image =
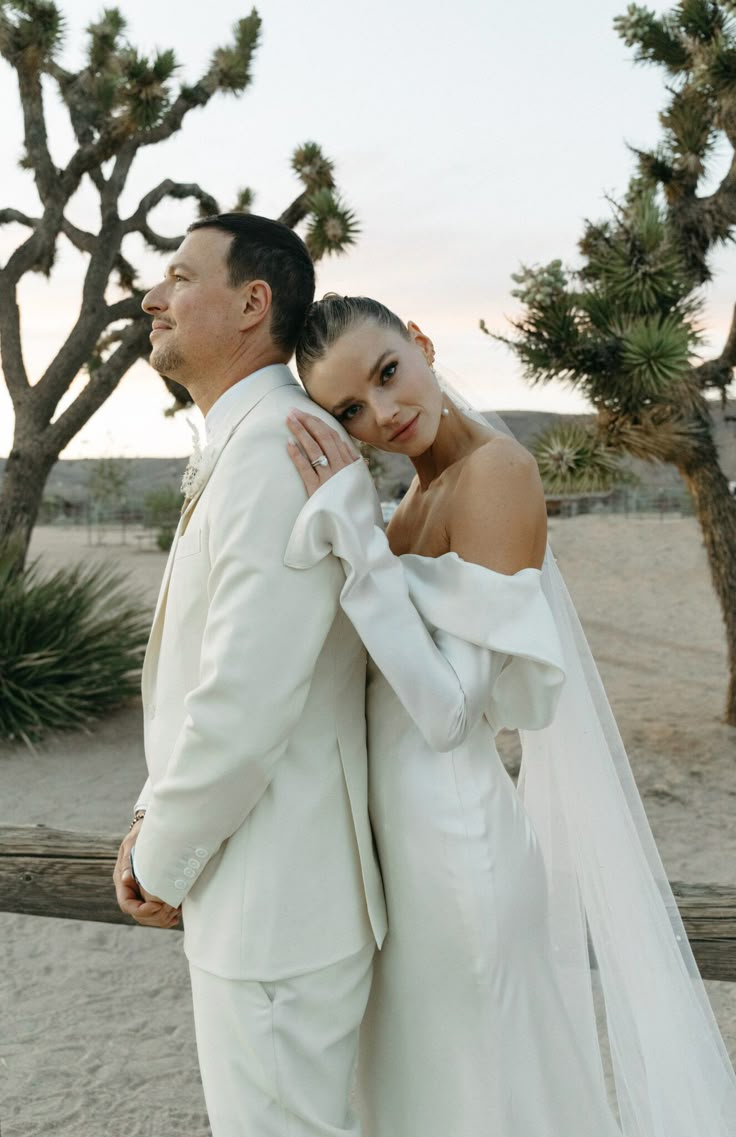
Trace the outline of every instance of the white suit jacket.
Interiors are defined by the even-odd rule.
[[[143,669],[145,751],[149,777],[138,802],[148,809],[135,846],[135,866],[148,890],[173,905],[183,904],[186,954],[193,964],[224,977],[272,980],[320,968],[356,952],[374,937],[379,946],[387,929],[383,893],[368,817],[364,702],[366,657],[361,643],[338,602],[345,575],[338,559],[330,555],[305,572],[284,566],[284,551],[306,494],[287,452],[286,414],[295,404],[319,414],[285,365],[275,365],[255,373],[233,393],[207,481],[182,515],[164,574]]]

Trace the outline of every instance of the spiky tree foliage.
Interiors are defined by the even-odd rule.
[[[59,454],[111,394],[131,364],[149,354],[149,321],[139,305],[146,290],[124,251],[124,243],[136,233],[156,252],[176,250],[183,236],[164,237],[151,226],[150,212],[165,199],[193,199],[202,215],[219,212],[217,200],[196,183],[182,183],[166,178],[144,195],[130,215],[122,215],[120,202],[133,162],[141,149],[163,142],[180,130],[189,111],[205,107],[218,92],[240,94],[249,85],[262,22],[255,9],[235,24],[230,42],[214,51],[208,67],[195,83],[177,83],[178,60],[170,48],[145,57],[127,41],[125,19],[118,8],[108,8],[88,27],[86,61],[79,71],[66,70],[58,60],[65,27],[62,12],[52,0],[0,0],[0,53],[16,73],[24,125],[25,151],[20,164],[32,174],[40,205],[34,214],[13,208],[0,209],[0,224],[17,223],[30,231],[0,269],[0,346],[3,372],[15,409],[15,433],[0,492],[0,548],[12,541],[21,568],[48,474]],[[26,273],[50,274],[62,238],[88,257],[79,315],[64,343],[41,377],[29,377],[23,357],[18,289]],[[303,224],[313,258],[341,251],[356,240],[357,222],[337,193],[333,166],[314,141],[297,148],[291,164],[303,187],[280,219],[292,228]],[[49,144],[43,98],[49,80],[54,84],[74,129],[75,149],[60,163]],[[67,217],[67,207],[84,180],[90,181],[99,199],[100,221],[96,231],[81,229]],[[86,369],[88,382],[60,415],[57,408],[78,374]],[[247,211],[252,206],[253,190],[243,189],[235,207]],[[178,406],[190,402],[186,390],[167,382]]]
[[[575,422],[568,422],[550,427],[532,440],[531,449],[537,461],[545,492],[550,495],[562,495],[582,493],[597,493],[610,490],[628,478],[622,467],[619,453],[604,444],[591,433],[586,424]]]
[[[660,15],[633,3],[613,24],[628,46],[634,48],[636,60],[664,68],[670,99],[660,118],[664,133],[659,146],[652,151],[635,150],[642,178],[663,191],[668,207],[669,219],[678,231],[679,241],[690,270],[699,282],[710,279],[708,255],[714,244],[730,240],[736,223],[736,5],[730,0],[682,0],[668,12]],[[718,143],[729,145],[732,155],[729,168],[714,192],[702,192],[702,184],[709,158]]]
[[[666,205],[657,203],[655,192],[637,179],[626,202],[616,209],[612,219],[598,225],[587,224],[581,244],[583,268],[566,270],[558,260],[540,268],[525,267],[515,275],[517,297],[524,306],[513,337],[496,337],[511,345],[522,362],[526,376],[534,384],[562,378],[588,397],[598,415],[586,442],[581,436],[571,448],[578,456],[564,458],[565,446],[541,457],[541,464],[567,461],[567,474],[555,487],[556,492],[588,489],[599,474],[599,456],[627,453],[645,460],[673,463],[680,472],[692,496],[726,626],[731,669],[725,719],[736,726],[736,505],[719,464],[706,393],[709,364],[697,363],[699,298],[686,253],[680,250],[677,230],[669,224]]]
[[[640,61],[661,65],[666,72],[669,103],[660,116],[664,137],[656,151],[636,153],[639,168],[625,199],[602,224],[587,224],[580,245],[582,268],[567,271],[559,260],[542,267],[524,268],[514,277],[523,309],[510,342],[532,383],[561,379],[581,390],[598,412],[592,438],[610,450],[676,465],[694,502],[726,628],[730,667],[725,719],[736,726],[736,504],[719,463],[706,394],[716,390],[725,402],[736,365],[736,313],[720,355],[704,361],[698,358],[701,285],[710,278],[709,256],[717,245],[736,235],[736,4],[711,0],[684,0],[662,16],[632,4],[615,26]],[[712,193],[701,192],[708,159],[716,144],[731,147],[729,170]]]
[[[663,208],[658,205],[653,191],[636,184],[624,206],[616,207],[613,219],[599,224],[587,223],[580,247],[585,262],[580,270],[566,270],[558,259],[543,267],[524,267],[512,277],[518,286],[511,293],[524,304],[522,317],[514,322],[515,338],[497,337],[514,349],[524,365],[525,375],[533,384],[561,378],[581,391],[598,411],[598,439],[610,448],[632,450],[638,457],[673,462],[698,453],[704,437],[709,437],[707,407],[691,361],[699,342],[698,324],[699,302]],[[628,444],[622,445],[622,430]]]

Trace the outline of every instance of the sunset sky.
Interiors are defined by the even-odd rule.
[[[611,26],[626,0],[530,0],[520,5],[468,0],[434,6],[414,0],[310,0],[262,0],[263,37],[251,86],[240,98],[217,96],[205,110],[191,114],[179,136],[140,155],[130,179],[124,205],[132,211],[139,197],[164,177],[198,182],[228,209],[241,185],[255,188],[255,211],[277,216],[300,190],[288,164],[295,145],[314,138],[336,163],[340,189],[361,220],[362,233],[354,250],[319,265],[317,290],[374,295],[425,329],[435,341],[439,370],[482,408],[587,409],[577,395],[559,386],[532,388],[523,380],[514,356],[478,331],[479,317],[501,332],[516,309],[510,277],[521,263],[540,263],[558,256],[573,264],[583,219],[606,215],[606,195],[623,191],[634,164],[625,144],[652,145],[659,135],[657,114],[666,99],[663,77],[654,69],[637,66]],[[67,449],[65,457],[186,454],[191,436],[182,415],[166,420],[162,413],[170,400],[157,376],[143,362],[127,373],[118,390]],[[141,49],[174,46],[187,81],[198,77],[215,46],[228,40],[231,24],[251,7],[229,0],[207,5],[186,0],[164,6],[133,0],[120,6],[129,22],[129,40]],[[84,259],[65,246],[49,281],[37,276],[25,282],[21,296],[26,361],[35,382],[76,316]],[[37,210],[31,177],[16,166],[21,149],[21,122],[13,74],[1,63],[0,205]],[[720,351],[736,296],[736,252],[719,255],[716,278],[707,293],[706,328],[713,350]],[[69,0],[65,64],[78,65],[86,25],[104,6],[91,0]],[[63,111],[48,87],[49,126],[56,163],[66,162],[71,140]],[[182,232],[193,215],[189,204],[165,203],[152,215],[158,229],[169,234]],[[85,187],[71,205],[70,218],[89,229],[95,226],[94,196]],[[0,385],[0,455],[7,455],[12,439],[12,409],[4,387]],[[144,282],[153,283],[162,273],[164,260],[141,250],[134,256]],[[15,225],[0,229],[0,258],[4,260],[25,232]],[[713,181],[724,170],[725,151],[714,156]]]

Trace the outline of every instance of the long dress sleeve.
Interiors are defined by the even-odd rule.
[[[509,576],[463,561],[454,552],[435,559],[413,556],[395,557],[380,523],[376,497],[362,463],[355,463],[335,475],[309,499],[296,521],[284,556],[288,567],[307,569],[332,551],[342,560],[346,578],[339,601],[369,653],[433,750],[447,751],[458,747],[484,714],[496,731],[504,726],[537,729],[552,719],[564,676],[555,624],[541,589],[541,573],[532,567]]]

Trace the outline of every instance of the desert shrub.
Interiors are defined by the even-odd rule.
[[[126,592],[124,575],[107,566],[65,568],[43,577],[35,563],[19,574],[13,571],[11,558],[0,558],[0,739],[33,741],[49,730],[84,725],[136,693],[149,622],[147,609]]]
[[[181,491],[173,486],[166,485],[149,490],[144,496],[144,511],[143,524],[147,527],[168,528],[175,529],[179,519],[183,498]]]
[[[183,498],[180,490],[171,486],[163,486],[149,491],[144,497],[144,527],[157,527],[156,540],[157,547],[165,553],[170,549],[181,512]]]
[[[160,551],[165,552],[169,551],[173,542],[175,528],[164,526],[158,529],[156,536],[156,544]]]

